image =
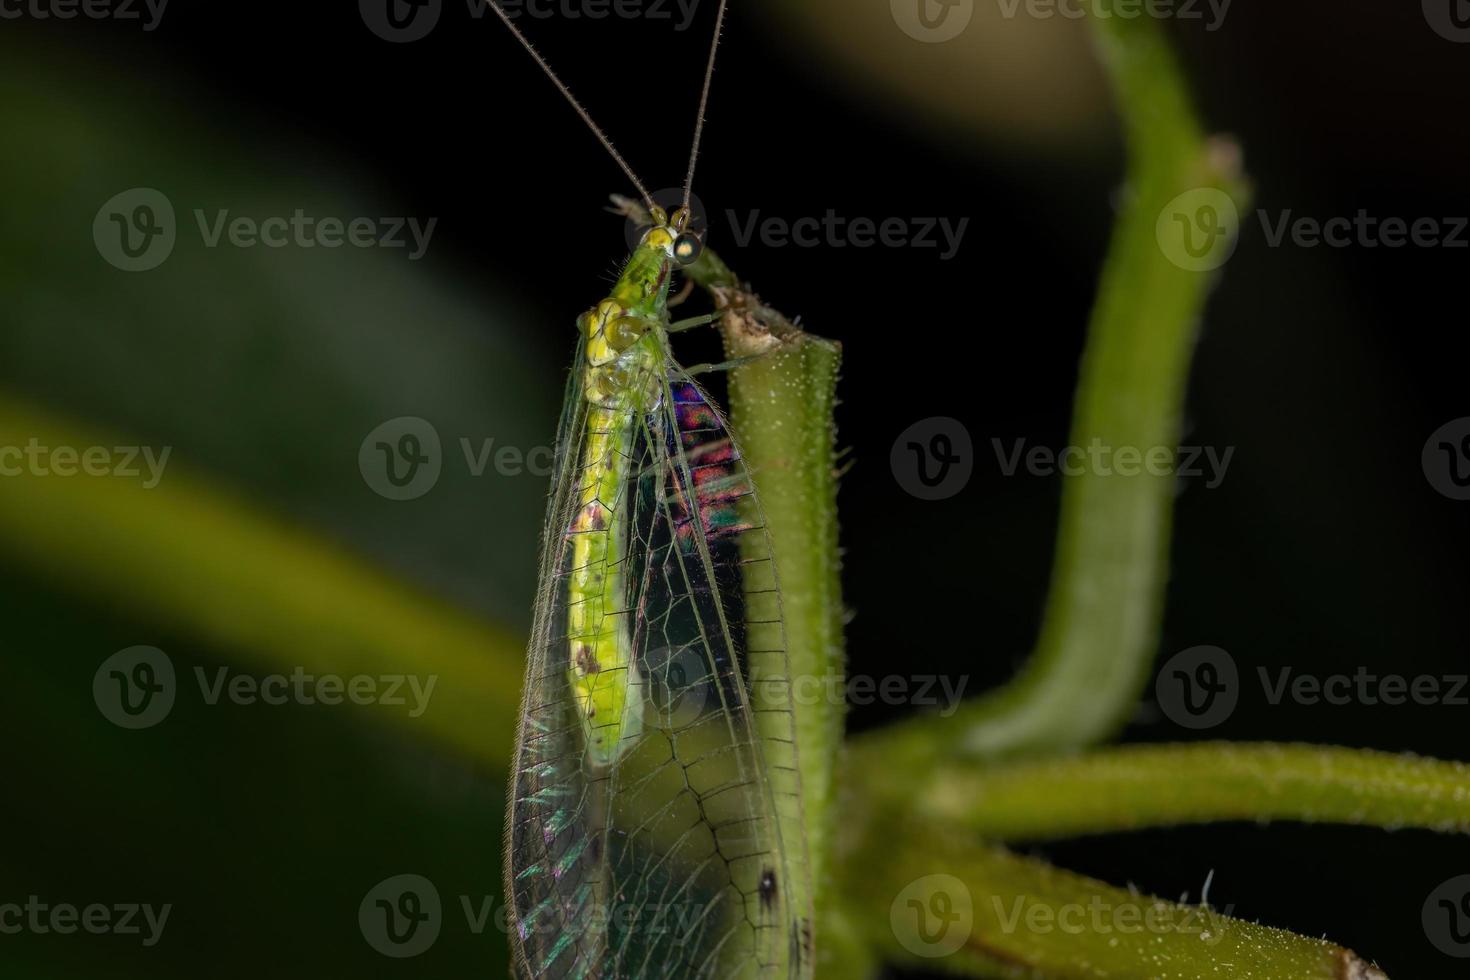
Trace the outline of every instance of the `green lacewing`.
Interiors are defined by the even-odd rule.
[[[672,352],[671,334],[711,318],[673,324],[668,310],[672,279],[701,252],[687,205],[725,3],[721,0],[682,207],[671,215],[658,208],[612,146],[537,54],[531,52],[638,188],[652,219],[609,294],[578,319],[576,354],[564,401],[508,802],[505,870],[515,974],[520,977],[617,978],[670,977],[811,977],[814,937],[781,595],[769,536],[752,479],[722,413]],[[497,8],[510,30],[531,50],[516,26]]]

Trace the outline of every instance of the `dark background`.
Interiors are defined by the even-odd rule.
[[[393,415],[466,412],[482,430],[533,446],[551,440],[576,314],[599,297],[624,247],[620,220],[600,210],[622,177],[499,25],[452,2],[430,38],[393,46],[369,33],[351,4],[174,3],[152,34],[118,22],[0,20],[7,173],[0,386],[45,407],[162,444],[264,508],[287,515],[488,618],[526,628],[544,482],[450,486],[436,503],[392,504],[368,494],[353,466],[359,435]],[[1046,590],[1060,480],[999,472],[990,440],[1065,446],[1076,369],[1123,159],[1074,24],[1055,24],[1053,91],[988,89],[1020,115],[1066,119],[1041,138],[997,115],[940,110],[865,62],[867,44],[919,60],[931,54],[895,29],[869,35],[823,11],[736,3],[725,41],[696,191],[715,217],[710,241],[768,300],[846,348],[839,435],[856,463],[841,492],[852,672],[885,675],[898,663],[969,678],[970,692],[1003,681],[1029,650]],[[424,868],[446,894],[498,895],[501,775],[341,713],[289,710],[263,727],[258,713],[184,711],[146,753],[98,720],[86,694],[95,665],[114,649],[151,642],[194,664],[228,659],[177,629],[100,600],[0,549],[9,699],[0,893],[82,903],[138,895],[179,906],[159,948],[141,951],[110,937],[0,937],[0,956],[22,977],[499,975],[504,939],[450,931],[421,960],[387,961],[363,945],[352,916],[363,891],[386,874]],[[1436,493],[1420,467],[1428,434],[1465,414],[1464,249],[1270,248],[1251,214],[1203,321],[1183,441],[1237,450],[1221,487],[1184,486],[1179,502],[1161,655],[1206,643],[1228,649],[1249,679],[1259,666],[1308,673],[1464,674],[1467,506]],[[1240,139],[1259,207],[1275,215],[1467,216],[1466,48],[1436,35],[1415,4],[1240,4],[1214,33],[1197,23],[1170,24],[1208,125]],[[1031,849],[1067,867],[1166,896],[1195,895],[1211,869],[1215,907],[1353,947],[1397,977],[1457,977],[1461,968],[1426,941],[1419,906],[1441,880],[1470,871],[1470,841],[1420,832],[1231,825],[1053,843]],[[141,184],[246,214],[261,194],[323,213],[439,216],[434,241],[419,264],[343,250],[332,281],[305,270],[295,293],[278,285],[296,256],[205,255],[219,277],[132,282],[99,261],[85,232],[106,194]],[[651,187],[680,180],[713,3],[688,33],[645,21],[522,21]],[[1463,759],[1466,707],[1271,706],[1249,682],[1237,712],[1208,738],[1320,742]],[[961,252],[945,263],[932,250],[735,247],[724,209],[795,218],[833,210],[846,217],[970,217]],[[931,504],[906,495],[887,466],[892,440],[913,421],[942,414],[961,419],[976,443],[976,477],[958,498]],[[1194,739],[1146,703],[1126,737],[1137,742]],[[907,708],[854,707],[852,729],[877,727]],[[472,345],[456,356],[434,322],[449,316]],[[292,322],[339,318],[341,330],[291,332]],[[36,297],[69,297],[69,326]],[[460,357],[465,373],[446,380],[430,369]],[[345,404],[346,377],[376,390]]]

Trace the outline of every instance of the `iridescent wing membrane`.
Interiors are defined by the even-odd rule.
[[[589,416],[574,378],[559,443],[557,491],[550,508],[509,817],[509,878],[517,975],[543,977],[801,977],[811,975],[810,907],[783,623],[771,546],[751,481],[723,420],[701,390],[668,359],[659,406],[636,422],[616,500],[601,502],[627,527],[626,544],[605,559],[623,564],[625,608],[597,610],[598,620],[631,628],[633,659],[622,681],[642,704],[642,724],[623,727],[616,761],[593,763],[568,677],[568,611],[577,492],[592,476],[584,458]]]

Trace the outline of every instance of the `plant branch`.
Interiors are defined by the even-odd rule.
[[[1009,980],[1148,980],[1165,976],[1208,980],[1289,977],[1293,980],[1386,980],[1385,975],[1340,946],[1229,917],[1206,905],[1182,905],[1116,888],[977,841],[970,829],[890,810],[879,820],[853,826],[839,866],[845,873],[841,888],[865,934],[879,944],[885,959],[917,968]]]
[[[759,492],[776,559],[791,679],[841,679],[845,673],[837,509],[837,472],[834,415],[841,346],[804,332],[746,288],[712,250],[706,249],[690,276],[710,293],[723,316],[720,324],[728,357],[748,360],[731,372],[729,391],[731,422]],[[794,726],[803,802],[802,820],[818,921],[818,948],[824,975],[856,975],[868,966],[832,902],[829,858],[834,821],[835,776],[844,727],[844,704],[824,698],[793,698]]]
[[[1376,826],[1387,829],[1416,828],[1459,833],[1470,833],[1470,765],[1372,751],[1302,745],[1204,743],[1191,745],[1131,746],[1095,751],[1076,756],[992,766],[950,764],[931,774],[931,792],[911,804],[918,813],[991,840],[1036,840],[1131,829],[1214,822],[1284,820]],[[867,781],[872,793],[884,792],[878,780]]]
[[[145,487],[145,477],[39,476],[26,469],[0,480],[0,548],[67,587],[120,607],[137,620],[162,623],[271,669],[343,676],[405,674],[437,678],[429,705],[420,718],[409,718],[403,710],[363,708],[501,768],[505,765],[514,730],[524,645],[518,637],[399,584],[325,540],[254,511],[171,460],[156,487]],[[115,445],[104,434],[84,432],[31,406],[0,397],[0,445],[26,445],[31,438],[50,446]],[[111,651],[95,651],[99,663]]]
[[[858,740],[859,767],[921,774],[944,753],[1004,757],[1072,750],[1115,734],[1129,715],[1147,677],[1157,641],[1176,481],[1172,473],[1141,472],[1132,476],[1094,471],[1065,478],[1058,539],[1049,596],[1036,651],[1015,680],[946,720],[927,716]],[[1226,190],[1237,202],[1244,197],[1235,148],[1225,141],[1205,139],[1188,101],[1183,78],[1158,25],[1151,18],[1093,20],[1128,139],[1129,174],[1088,334],[1074,411],[1071,444],[1173,455],[1179,437],[1185,386],[1199,318],[1212,276],[1180,266],[1159,241],[1159,216],[1184,192],[1205,187]]]
[[[844,660],[837,532],[833,413],[840,349],[836,344],[800,333],[775,343],[764,355],[731,372],[729,398],[732,423],[740,441],[741,452],[757,486],[776,557],[791,678],[843,676]],[[843,730],[843,706],[820,699],[797,699],[795,713],[797,746],[814,877],[820,873],[829,835],[834,770]],[[764,343],[731,322],[748,323],[746,315],[731,309],[727,314],[726,342],[731,357],[748,356],[752,344]]]

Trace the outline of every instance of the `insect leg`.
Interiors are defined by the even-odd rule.
[[[667,302],[667,308],[672,309],[681,305],[689,298],[692,293],[694,288],[694,281],[686,279],[682,289],[676,295],[669,298]]]
[[[667,327],[668,332],[679,332],[711,324],[720,320],[724,314],[716,314],[699,316],[673,322]]]
[[[704,363],[691,366],[684,369],[687,374],[694,375],[731,370],[755,361],[764,356],[766,352],[756,353],[717,363]]]

